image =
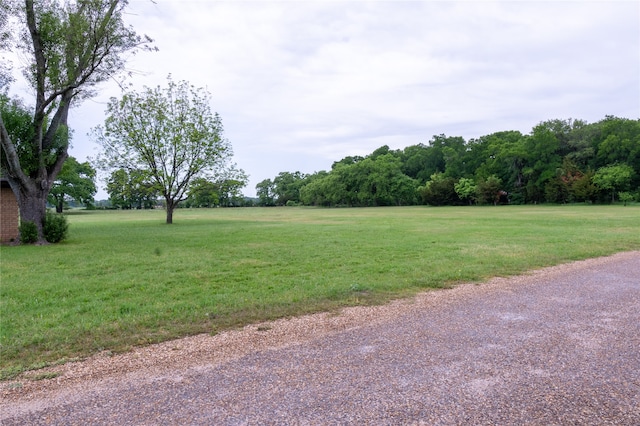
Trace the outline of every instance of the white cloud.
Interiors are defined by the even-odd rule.
[[[255,184],[284,170],[310,172],[331,167],[331,163],[349,155],[366,155],[385,143],[395,149],[427,141],[436,133],[471,138],[502,130],[519,130],[526,133],[540,121],[557,118],[580,118],[592,122],[609,115],[640,118],[640,5],[634,1],[439,1],[209,1],[133,0],[128,18],[137,31],[153,36],[160,52],[135,56],[129,66],[140,73],[130,80],[135,86],[163,84],[169,72],[177,80],[185,80],[212,92],[212,109],[221,114],[238,165],[252,176],[246,194],[253,194]],[[75,110],[70,123],[76,130],[74,156],[92,155],[84,133],[103,121],[104,101],[119,94],[116,85],[105,85],[101,96]]]

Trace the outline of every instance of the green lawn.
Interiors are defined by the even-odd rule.
[[[202,332],[212,333],[251,322],[360,304],[373,304],[458,282],[482,280],[492,276],[511,275],[539,267],[640,248],[640,206],[577,206],[419,207],[346,209],[262,208],[177,210],[173,225],[164,224],[164,211],[76,212],[69,215],[70,238],[60,245],[4,247],[0,248],[0,346],[2,376],[68,358],[83,357],[102,350],[123,351],[131,347]]]

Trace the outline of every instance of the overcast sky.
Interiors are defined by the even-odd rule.
[[[151,36],[160,52],[138,54],[128,64],[136,73],[130,80],[136,87],[163,85],[168,74],[208,90],[212,95],[211,108],[222,116],[226,136],[233,146],[235,163],[251,176],[244,193],[253,197],[256,183],[285,171],[311,172],[330,169],[332,163],[349,155],[365,155],[385,144],[395,149],[429,141],[434,134],[475,138],[498,131],[515,129],[528,134],[535,125],[544,120],[575,118],[596,122],[608,115],[640,119],[640,2],[636,1],[397,1],[305,1],[131,0],[127,19],[139,32]],[[86,135],[91,128],[103,122],[107,98],[121,94],[115,84],[105,84],[101,94],[72,111],[69,125],[75,130],[72,154],[81,160],[95,155],[97,148]],[[96,198],[107,198],[103,190]],[[28,100],[29,93],[18,93]]]

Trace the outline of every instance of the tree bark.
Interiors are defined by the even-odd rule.
[[[59,213],[63,213],[64,207],[64,196],[63,194],[60,198],[56,198],[56,212]]]
[[[46,213],[46,199],[50,188],[42,188],[32,183],[31,185],[18,185],[13,179],[8,178],[11,187],[16,196],[20,212],[20,218],[22,222],[32,222],[36,225],[38,232],[38,239],[37,244],[47,244],[43,231],[43,225]]]
[[[169,198],[166,198],[166,224],[172,224],[173,222],[173,214],[175,207],[175,201]]]

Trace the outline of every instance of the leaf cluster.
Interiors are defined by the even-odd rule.
[[[41,168],[51,168],[70,145],[71,133],[66,125],[61,125],[56,129],[51,142],[44,148],[40,148],[36,137],[33,116],[29,108],[20,99],[12,99],[5,95],[0,95],[0,112],[3,124],[11,139],[23,171],[25,175],[35,177]],[[3,173],[7,173],[9,168],[5,151],[3,148],[2,153],[2,163]],[[44,124],[47,127],[48,121],[45,117]]]
[[[112,172],[107,182],[106,188],[112,207],[124,209],[149,209],[154,207],[159,193],[159,189],[154,183],[149,173],[143,170],[133,170],[119,169]]]
[[[80,163],[73,157],[69,157],[65,162],[60,173],[52,186],[49,196],[49,201],[58,207],[58,212],[61,212],[64,202],[70,199],[74,200],[82,204],[89,205],[93,205],[93,197],[97,191],[95,181],[96,171],[89,162]]]

